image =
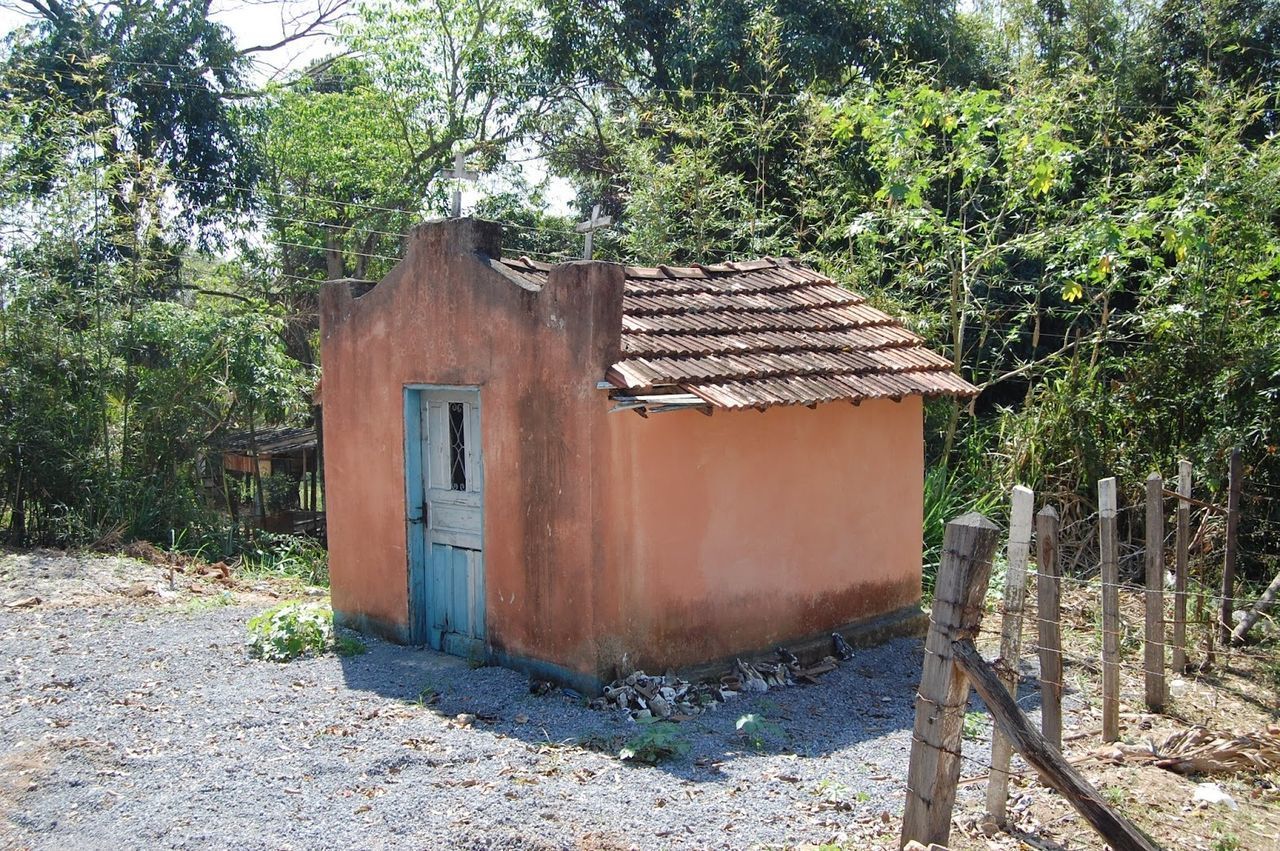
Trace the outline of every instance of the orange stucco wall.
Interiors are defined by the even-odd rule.
[[[345,282],[326,284],[321,300],[326,496],[333,605],[342,622],[408,641],[416,638],[410,604],[405,469],[404,393],[407,385],[479,387],[483,462],[483,529],[487,639],[496,659],[540,663],[584,677],[608,676],[619,662],[662,670],[753,650],[910,605],[919,599],[922,456],[920,399],[717,413],[678,412],[642,418],[630,412],[609,413],[609,400],[595,385],[620,355],[623,277],[620,266],[583,262],[557,267],[541,290],[504,275],[488,261],[500,253],[500,228],[488,223],[458,220],[425,225],[409,237],[405,260],[383,281],[359,298]]]
[[[622,269],[606,264],[571,264],[557,268],[542,291],[527,289],[495,270],[487,259],[498,255],[500,228],[489,223],[458,220],[425,225],[410,237],[405,260],[372,290],[356,299],[343,281],[327,285],[321,297],[321,323],[327,517],[333,606],[341,621],[403,640],[412,640],[406,526],[404,391],[411,384],[479,387],[483,462],[483,527],[488,637],[495,650],[515,656],[548,660],[581,672],[594,669],[592,603],[602,544],[596,518],[601,515],[593,475],[608,464],[609,442],[596,383],[618,356],[622,285]]]
[[[688,412],[639,417],[613,415],[614,475],[610,477],[618,527],[628,531],[617,552],[623,564],[621,621],[633,664],[663,670],[770,646],[917,603],[920,595],[923,452],[921,399],[912,397],[896,403],[885,399],[856,406],[846,403],[740,412],[717,411],[711,418]]]

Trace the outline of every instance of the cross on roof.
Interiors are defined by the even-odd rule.
[[[574,227],[576,232],[585,234],[585,242],[583,260],[590,260],[592,256],[593,242],[593,234],[595,230],[612,225],[613,221],[611,216],[600,216],[600,204],[593,205],[591,214],[587,221],[579,223]]]
[[[461,218],[462,198],[462,181],[476,181],[479,177],[479,172],[465,169],[465,153],[460,149],[455,153],[454,170],[448,175],[455,181],[452,199],[452,218]]]

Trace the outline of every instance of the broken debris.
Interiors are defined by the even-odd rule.
[[[738,658],[729,673],[721,677],[719,683],[693,683],[669,673],[664,676],[651,676],[639,670],[606,686],[601,696],[592,700],[589,705],[592,709],[626,711],[635,720],[688,720],[743,693],[765,693],[771,689],[791,686],[797,683],[815,683],[817,677],[836,669],[839,665],[836,656],[828,655],[816,664],[805,667],[792,652],[781,646],[774,651],[778,661],[746,662]],[[834,633],[833,645],[837,655],[846,654],[843,658],[852,658],[852,649],[839,633]]]

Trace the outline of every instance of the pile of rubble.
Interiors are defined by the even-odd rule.
[[[839,633],[833,633],[833,654],[806,668],[794,654],[782,647],[775,649],[776,661],[735,662],[730,672],[720,678],[720,683],[692,683],[668,673],[664,676],[650,676],[641,671],[634,672],[605,687],[602,695],[589,703],[592,709],[626,711],[634,719],[688,720],[743,693],[764,693],[770,689],[791,686],[797,683],[815,683],[816,677],[838,668],[839,661],[853,658],[853,650]]]

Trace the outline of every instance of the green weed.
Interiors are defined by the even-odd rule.
[[[1212,851],[1239,851],[1242,847],[1239,839],[1233,831],[1221,822],[1214,822],[1213,827],[1215,834],[1212,846]]]
[[[655,765],[669,759],[680,757],[688,753],[690,745],[678,732],[678,726],[672,722],[658,721],[643,723],[642,731],[627,742],[619,752],[620,759]]]
[[[742,716],[737,720],[735,727],[739,734],[745,738],[753,749],[757,751],[763,751],[769,738],[781,736],[782,730],[778,724],[759,714],[751,713]]]
[[[304,655],[334,652],[343,657],[364,652],[365,646],[356,639],[337,636],[333,624],[333,612],[328,603],[318,602],[290,601],[274,606],[251,619],[248,624],[247,648],[252,656],[270,661],[286,662]]]

